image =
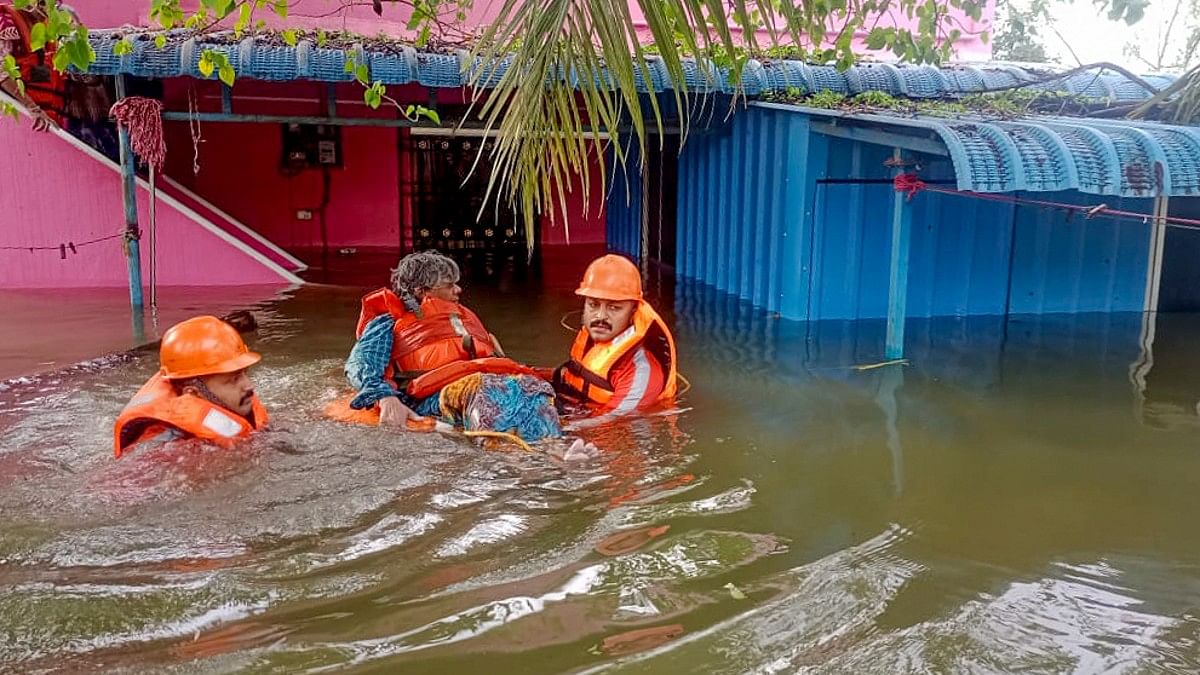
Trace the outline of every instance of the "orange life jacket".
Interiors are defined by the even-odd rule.
[[[66,100],[66,78],[52,66],[56,48],[53,43],[48,43],[39,51],[32,50],[30,35],[32,26],[38,22],[25,13],[7,4],[2,4],[0,10],[11,18],[16,26],[21,37],[12,54],[17,65],[28,97],[32,100],[58,125],[62,126],[65,120]]]
[[[117,419],[114,426],[114,454],[118,458],[131,447],[171,429],[176,429],[188,435],[226,447],[265,427],[269,417],[257,394],[253,400],[254,425],[241,416],[198,396],[177,393],[169,380],[156,373],[132,398]]]
[[[472,373],[533,374],[533,370],[504,357],[497,350],[488,331],[473,312],[460,304],[427,296],[420,304],[419,315],[408,310],[398,296],[389,289],[383,288],[364,296],[355,335],[360,337],[370,321],[386,312],[395,320],[391,358],[384,375],[402,386],[409,395],[419,399],[433,395],[452,382]]]
[[[569,360],[555,371],[553,381],[555,390],[567,397],[583,402],[604,405],[611,400],[615,388],[610,379],[611,369],[637,346],[644,345],[664,369],[664,389],[657,400],[663,402],[673,399],[677,392],[676,348],[671,332],[656,311],[646,301],[641,301],[632,318],[631,326],[620,335],[605,343],[597,343],[591,339],[585,327],[580,329],[571,348]]]

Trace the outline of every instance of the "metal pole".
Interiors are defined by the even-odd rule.
[[[1169,198],[1164,196],[1157,196],[1153,203],[1153,219],[1151,225],[1150,241],[1147,270],[1147,278],[1143,311],[1155,313],[1158,309],[1167,225],[1166,219],[1169,214]]]
[[[911,218],[911,209],[906,208],[906,194],[897,191],[894,196],[890,266],[889,299],[888,308],[885,359],[898,359],[903,357],[910,242]],[[901,150],[897,147],[892,155],[897,164],[897,172],[903,171],[903,167],[899,166]]]
[[[128,129],[123,125],[119,125],[120,161],[123,189],[123,201],[126,225],[125,236],[131,306],[138,315],[144,306],[140,262],[140,255],[136,184],[135,156],[132,150]],[[124,76],[117,76],[115,80],[117,101],[125,99],[125,85]]]

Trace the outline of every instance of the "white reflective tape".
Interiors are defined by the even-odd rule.
[[[126,406],[127,409],[138,407],[151,402],[157,398],[156,395],[147,393],[138,395],[132,398]]]
[[[455,314],[451,314],[449,318],[452,327],[459,336],[463,337],[467,337],[469,334],[459,315]]]
[[[207,414],[202,422],[203,426],[222,436],[229,438],[237,437],[241,431],[242,427],[236,420],[213,407]]]
[[[614,348],[619,346],[631,338],[636,335],[636,328],[632,323],[626,330],[611,340],[611,344]]]

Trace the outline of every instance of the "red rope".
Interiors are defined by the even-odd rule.
[[[163,108],[161,101],[140,97],[129,97],[119,101],[112,107],[110,115],[128,130],[133,151],[146,162],[160,172],[165,162],[166,152],[161,115]]]
[[[964,191],[925,183],[914,173],[899,173],[893,180],[894,191],[906,194],[908,202],[919,192],[924,191],[1012,204],[1064,210],[1070,213],[1082,213],[1088,218],[1100,216],[1105,217],[1143,221],[1155,219],[1153,215],[1149,214],[1110,208],[1106,204],[1090,205],[1082,205],[1040,200],[1027,199],[1004,194]],[[1200,227],[1200,220],[1170,216],[1166,216],[1161,220],[1169,225],[1178,225],[1190,227]]]
[[[920,190],[928,189],[929,186],[914,173],[900,173],[894,177],[894,188],[896,192],[901,192],[906,193],[907,201],[911,201]]]

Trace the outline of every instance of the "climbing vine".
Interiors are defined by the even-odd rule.
[[[1001,119],[1013,119],[1033,114],[1072,115],[1085,115],[1106,109],[1108,101],[1053,89],[1017,89],[949,97],[942,99],[913,99],[897,97],[882,91],[870,91],[851,96],[828,90],[811,93],[795,88],[780,92],[769,92],[761,98],[769,102],[785,103],[846,112],[874,112],[885,111],[890,113],[942,117],[972,114]]]

